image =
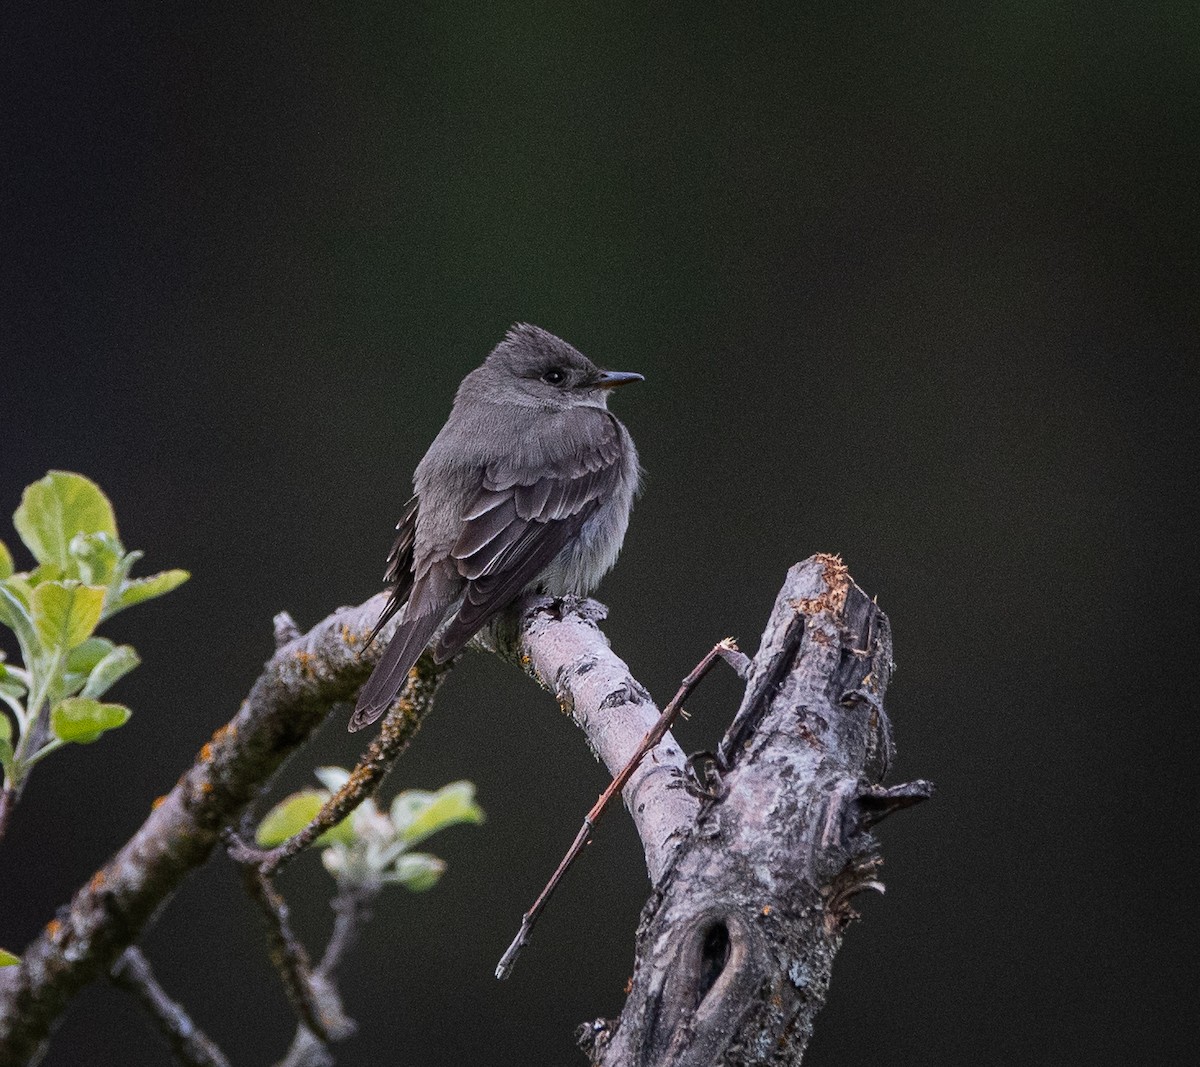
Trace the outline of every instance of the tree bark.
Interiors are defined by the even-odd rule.
[[[890,811],[930,795],[927,782],[881,789],[892,745],[882,699],[892,668],[888,620],[849,578],[839,559],[818,555],[790,570],[750,672],[745,698],[715,758],[721,781],[698,784],[669,732],[622,791],[643,843],[653,891],[638,930],[636,968],[622,1018],[587,1025],[581,1040],[596,1066],[798,1063],[825,995],[832,959],[852,913],[848,898],[865,888],[876,888],[877,849],[867,827]],[[0,1066],[36,1062],[57,1019],[83,985],[106,973],[190,871],[205,861],[220,837],[336,702],[351,699],[368,676],[382,644],[358,654],[384,600],[381,594],[358,607],[341,609],[300,637],[289,629],[235,718],[213,736],[170,793],[156,802],[145,823],[26,949],[20,966],[0,969]],[[504,618],[479,642],[518,665],[554,694],[582,728],[593,750],[615,775],[659,716],[657,708],[597,627],[606,609],[592,601],[532,597]],[[417,678],[408,718],[418,726],[439,679]]]
[[[617,1021],[600,1020],[581,1028],[580,1040],[596,1067],[681,1067],[798,1064],[812,1032],[813,1018],[825,1002],[833,959],[853,911],[848,901],[856,892],[877,887],[878,846],[867,828],[888,812],[929,796],[930,784],[918,782],[885,790],[879,786],[892,754],[890,727],[881,702],[893,668],[888,619],[854,583],[837,557],[816,556],[792,568],[779,595],[751,670],[744,699],[716,758],[721,780],[656,883],[637,932],[635,969],[625,1009]]]

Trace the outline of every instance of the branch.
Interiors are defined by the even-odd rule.
[[[167,1042],[176,1061],[184,1067],[230,1067],[229,1062],[219,1048],[197,1027],[179,1004],[168,997],[153,975],[149,962],[137,947],[129,947],[112,968],[110,977],[114,984],[132,993],[139,1001]]]
[[[590,841],[592,830],[614,796],[623,789],[644,759],[662,740],[678,715],[683,711],[683,703],[719,658],[724,658],[738,668],[746,658],[738,651],[732,638],[726,638],[711,649],[688,676],[684,678],[679,689],[628,760],[583,819],[582,825],[569,849],[530,909],[524,914],[518,933],[498,963],[495,974],[501,980],[508,978],[517,959],[529,940],[534,925],[555,889],[568,869]]]
[[[326,801],[311,822],[302,830],[271,850],[256,848],[231,831],[228,835],[230,855],[236,862],[255,865],[264,876],[273,877],[285,864],[313,844],[323,833],[337,825],[369,797],[373,796],[396,761],[407,749],[432,707],[436,693],[455,660],[437,665],[430,654],[423,654],[411,671],[405,688],[387,714],[375,736],[343,786]]]
[[[331,904],[336,916],[334,927],[319,965],[311,972],[310,981],[318,1002],[336,1006],[337,1013],[341,1014],[341,1003],[334,980],[337,968],[357,939],[371,916],[371,909],[381,889],[380,884],[366,884],[338,880],[338,893]],[[334,1060],[327,1043],[301,1021],[287,1054],[277,1067],[331,1067]],[[351,1029],[330,1036],[335,1040],[348,1035]]]
[[[893,668],[888,619],[851,580],[840,559],[816,555],[788,572],[752,666],[745,696],[718,753],[723,789],[704,803],[692,831],[676,848],[646,907],[637,933],[637,958],[628,999],[619,1021],[600,1020],[581,1028],[580,1041],[596,1067],[798,1064],[826,995],[832,963],[847,924],[856,916],[848,901],[858,892],[877,888],[878,846],[867,828],[888,813],[930,796],[930,783],[918,782],[886,789],[878,787],[892,755],[890,728],[881,703]]]
[[[339,609],[304,636],[289,641],[268,661],[237,715],[202,747],[196,761],[166,796],[159,799],[138,832],[87,883],[23,953],[21,965],[4,969],[0,978],[0,1063],[21,1063],[34,1059],[69,1000],[88,983],[106,973],[120,954],[135,941],[160,905],[171,896],[185,876],[208,858],[223,827],[234,823],[245,806],[258,795],[287,756],[301,745],[336,702],[352,699],[379,655],[379,645],[357,654],[387,598],[382,593],[358,607]]]
[[[169,794],[157,801],[143,825],[24,952],[21,965],[0,971],[0,1062],[25,1062],[38,1054],[59,1015],[78,991],[108,970],[190,871],[206,861],[223,830],[235,824],[244,809],[265,787],[284,759],[303,743],[335,702],[352,699],[370,672],[390,634],[359,656],[358,651],[378,616],[386,597],[382,594],[357,607],[341,609],[299,638],[289,618],[277,619],[275,635],[285,643],[268,662],[236,717],[216,733]],[[596,625],[606,610],[594,601],[555,602],[532,597],[477,642],[516,663],[555,694],[585,732],[593,750],[615,774],[625,764],[658,717],[658,710]],[[644,844],[648,870],[656,877],[698,813],[698,801],[684,790],[685,759],[669,732],[631,777],[622,794]],[[407,699],[427,710],[421,695],[427,681],[418,671]],[[390,762],[378,763],[380,775]]]
[[[323,1044],[349,1036],[354,1030],[354,1025],[344,1014],[340,1000],[337,996],[322,996],[329,988],[323,990],[316,987],[307,951],[292,930],[287,904],[266,876],[253,867],[247,866],[242,870],[244,885],[248,895],[261,911],[267,927],[270,958],[281,978],[288,998],[299,1018],[300,1024],[307,1029]]]
[[[616,656],[598,625],[608,610],[596,601],[529,596],[478,641],[484,648],[497,652],[555,695],[559,703],[585,733],[588,744],[614,777],[625,767],[660,717],[659,710],[643,687],[631,675],[625,662]],[[699,802],[685,790],[686,759],[669,731],[630,777],[621,794],[643,844],[650,881],[658,881],[678,842],[690,831],[699,810]]]

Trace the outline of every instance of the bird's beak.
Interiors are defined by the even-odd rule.
[[[596,388],[608,389],[634,382],[644,381],[643,375],[637,373],[627,372],[604,371],[595,383]]]

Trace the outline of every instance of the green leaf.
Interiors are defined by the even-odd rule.
[[[401,837],[407,844],[414,844],[449,826],[461,823],[482,823],[485,815],[474,799],[475,787],[470,781],[461,781],[447,785],[433,794],[416,791],[401,792],[391,804],[390,817]]]
[[[113,642],[105,638],[97,637],[91,637],[73,649],[66,660],[66,672],[87,676],[97,664],[113,651],[115,646]]]
[[[89,584],[110,585],[124,556],[124,550],[119,540],[109,532],[101,531],[93,533],[79,533],[70,541],[69,552],[76,563],[76,567],[82,580]]]
[[[38,639],[34,626],[29,601],[30,594],[28,585],[17,574],[0,581],[0,621],[14,631],[21,645],[28,664],[30,654],[38,647]]]
[[[13,574],[15,569],[13,559],[10,552],[2,541],[0,541],[0,579],[6,578]]]
[[[135,650],[131,646],[123,645],[113,649],[91,671],[81,693],[84,698],[94,698],[102,696],[117,681],[136,667],[141,661]]]
[[[274,847],[307,827],[316,816],[330,795],[323,790],[303,790],[287,797],[273,808],[261,822],[256,832],[256,842],[262,847]],[[348,818],[344,820],[318,838],[315,844],[322,847],[336,843],[350,844],[355,838]]]
[[[13,519],[14,525],[22,539],[39,563],[53,563],[67,571],[75,566],[68,549],[76,534],[108,533],[116,539],[117,529],[112,506],[99,487],[82,475],[52,470],[47,476],[27,487]]]
[[[14,698],[20,698],[27,692],[27,688],[23,680],[5,667],[0,656],[0,692]]]
[[[190,577],[189,572],[181,569],[172,569],[149,577],[127,581],[120,589],[114,604],[110,607],[109,615],[142,602],[165,594],[178,587]]]
[[[6,738],[0,738],[0,766],[3,770],[6,778],[10,776],[10,771],[12,766],[14,751],[10,740]],[[7,716],[0,714],[0,721],[7,723]]]
[[[20,963],[21,958],[6,950],[0,948],[0,967],[12,966]]]
[[[55,563],[44,563],[35,568],[28,576],[28,584],[32,587],[46,581],[57,581],[66,578],[78,580],[78,574],[70,573]]]
[[[413,892],[421,892],[429,890],[435,885],[445,870],[445,862],[437,857],[423,853],[406,853],[399,857],[392,868],[382,874],[381,881],[388,883],[400,883]]]
[[[131,714],[128,708],[117,704],[102,703],[91,698],[74,697],[63,700],[51,711],[51,728],[54,735],[65,742],[90,743],[96,740],[103,732],[120,727],[127,722]]]
[[[86,640],[99,622],[106,591],[103,587],[82,585],[77,582],[53,581],[34,586],[31,603],[34,628],[44,648],[70,650]]]
[[[12,738],[12,725],[7,715],[0,711],[0,743],[10,742]]]

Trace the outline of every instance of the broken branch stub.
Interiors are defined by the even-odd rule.
[[[846,925],[856,916],[848,900],[863,889],[877,888],[878,846],[867,828],[889,811],[925,798],[932,788],[924,782],[884,790],[879,787],[893,753],[890,728],[882,701],[893,668],[890,628],[886,616],[851,580],[839,558],[819,554],[789,570],[750,671],[745,697],[717,754],[724,788],[704,803],[690,832],[676,850],[645,909],[638,929],[636,966],[624,1012],[613,1022],[598,1020],[581,1028],[580,1040],[595,1065],[630,1067],[796,1064],[811,1037],[813,1019],[825,1000],[832,964]]]

